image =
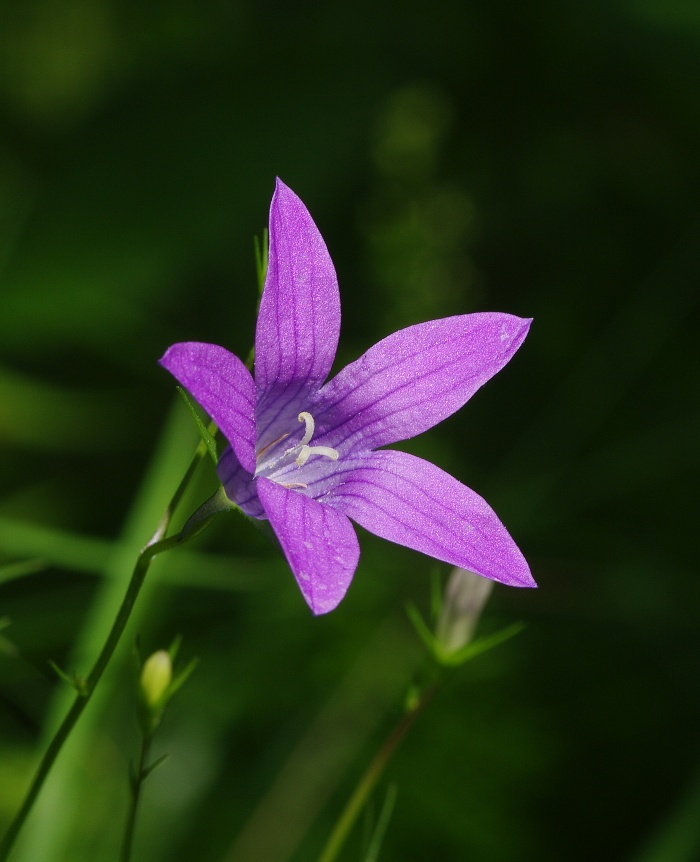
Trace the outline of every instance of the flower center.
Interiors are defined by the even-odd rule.
[[[310,413],[303,411],[298,416],[298,421],[305,423],[305,431],[299,446],[301,447],[298,455],[296,461],[297,466],[303,466],[311,455],[321,455],[335,461],[340,457],[338,451],[333,448],[325,446],[310,446],[308,445],[313,435],[315,428],[314,420]],[[295,451],[296,447],[287,451],[290,453]]]
[[[288,468],[292,466],[290,459],[294,456],[294,464],[298,467],[303,467],[311,456],[318,455],[334,461],[338,460],[339,454],[337,450],[331,447],[321,445],[313,446],[309,445],[315,431],[315,423],[311,414],[305,411],[298,413],[298,421],[305,426],[304,433],[299,443],[287,449],[279,455],[269,460],[265,460],[265,456],[284,439],[289,436],[289,433],[284,434],[262,448],[257,454],[257,466],[256,475],[263,475],[271,479],[273,473],[288,473]],[[304,483],[298,482],[283,483],[287,487],[307,487]]]

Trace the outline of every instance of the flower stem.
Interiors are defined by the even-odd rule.
[[[406,712],[398,723],[393,729],[357,784],[333,830],[317,862],[334,862],[348,837],[351,829],[395,751],[403,740],[419,715],[435,694],[436,685],[432,685],[422,695],[416,705]]]
[[[131,779],[131,799],[122,847],[120,862],[130,862],[137,814],[143,782],[148,773],[148,769],[146,765],[150,749],[151,735],[142,735],[138,766]]]
[[[62,747],[89,701],[123,633],[151,563],[156,556],[178,545],[181,540],[180,534],[164,538],[174,512],[206,451],[204,444],[200,442],[193,458],[178,487],[169,503],[154,535],[138,556],[126,593],[104,645],[92,669],[86,679],[76,682],[77,695],[71,707],[51,740],[39,765],[23,802],[0,843],[0,862],[7,860],[17,837],[38,796],[49,773]]]

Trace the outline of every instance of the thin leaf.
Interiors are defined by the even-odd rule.
[[[168,650],[169,657],[172,665],[174,666],[176,658],[183,640],[182,635],[178,634],[173,640]]]
[[[192,401],[184,389],[178,386],[177,390],[185,403],[190,413],[202,440],[206,446],[209,453],[215,465],[218,463],[218,453],[215,439],[214,438],[202,420]]]
[[[363,862],[377,862],[384,837],[393,812],[397,795],[397,788],[395,784],[391,784],[388,788],[382,807]]]
[[[1,653],[11,658],[15,658],[19,655],[19,651],[15,644],[7,638],[1,635],[0,636],[0,653]],[[9,617],[2,617],[0,620],[0,633],[11,625],[11,621]]]
[[[190,661],[173,679],[168,687],[164,702],[168,702],[187,680],[197,666],[199,660],[195,658]]]
[[[515,623],[491,635],[473,641],[455,653],[446,653],[440,650],[436,657],[440,663],[450,666],[459,666],[481,654],[492,649],[510,639],[521,632],[526,627],[524,623]]]
[[[145,780],[151,773],[165,762],[168,758],[170,754],[164,754],[149,766],[142,771],[141,777],[141,781]]]
[[[263,232],[261,241],[256,235],[254,239],[256,270],[257,279],[259,294],[262,295],[268,266],[269,242],[269,232],[266,227]]]
[[[434,636],[423,619],[416,606],[409,603],[406,607],[406,612],[417,633],[432,655],[437,656],[437,643]]]

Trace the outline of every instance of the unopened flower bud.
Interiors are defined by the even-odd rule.
[[[172,665],[169,653],[164,650],[159,650],[151,655],[143,665],[140,680],[141,691],[147,706],[151,709],[157,707],[170,684],[172,679]]]
[[[436,639],[446,655],[456,652],[470,642],[480,615],[493,587],[494,582],[462,568],[454,568],[445,589],[444,600],[436,628]]]

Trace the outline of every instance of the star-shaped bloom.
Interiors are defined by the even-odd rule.
[[[380,448],[424,432],[456,411],[513,356],[527,334],[531,321],[500,313],[478,313],[449,317],[408,327],[385,338],[327,382],[336,351],[340,326],[340,299],[335,271],[327,247],[303,202],[278,179],[270,210],[269,260],[256,329],[254,378],[240,359],[222,347],[204,343],[178,343],[169,348],[160,362],[212,417],[229,444],[218,464],[218,475],[230,500],[253,518],[269,520],[304,596],[315,615],[333,610],[345,595],[359,561],[359,545],[351,519],[376,535],[499,582],[515,586],[535,586],[526,560],[492,509],[479,495],[433,464],[401,451]]]

